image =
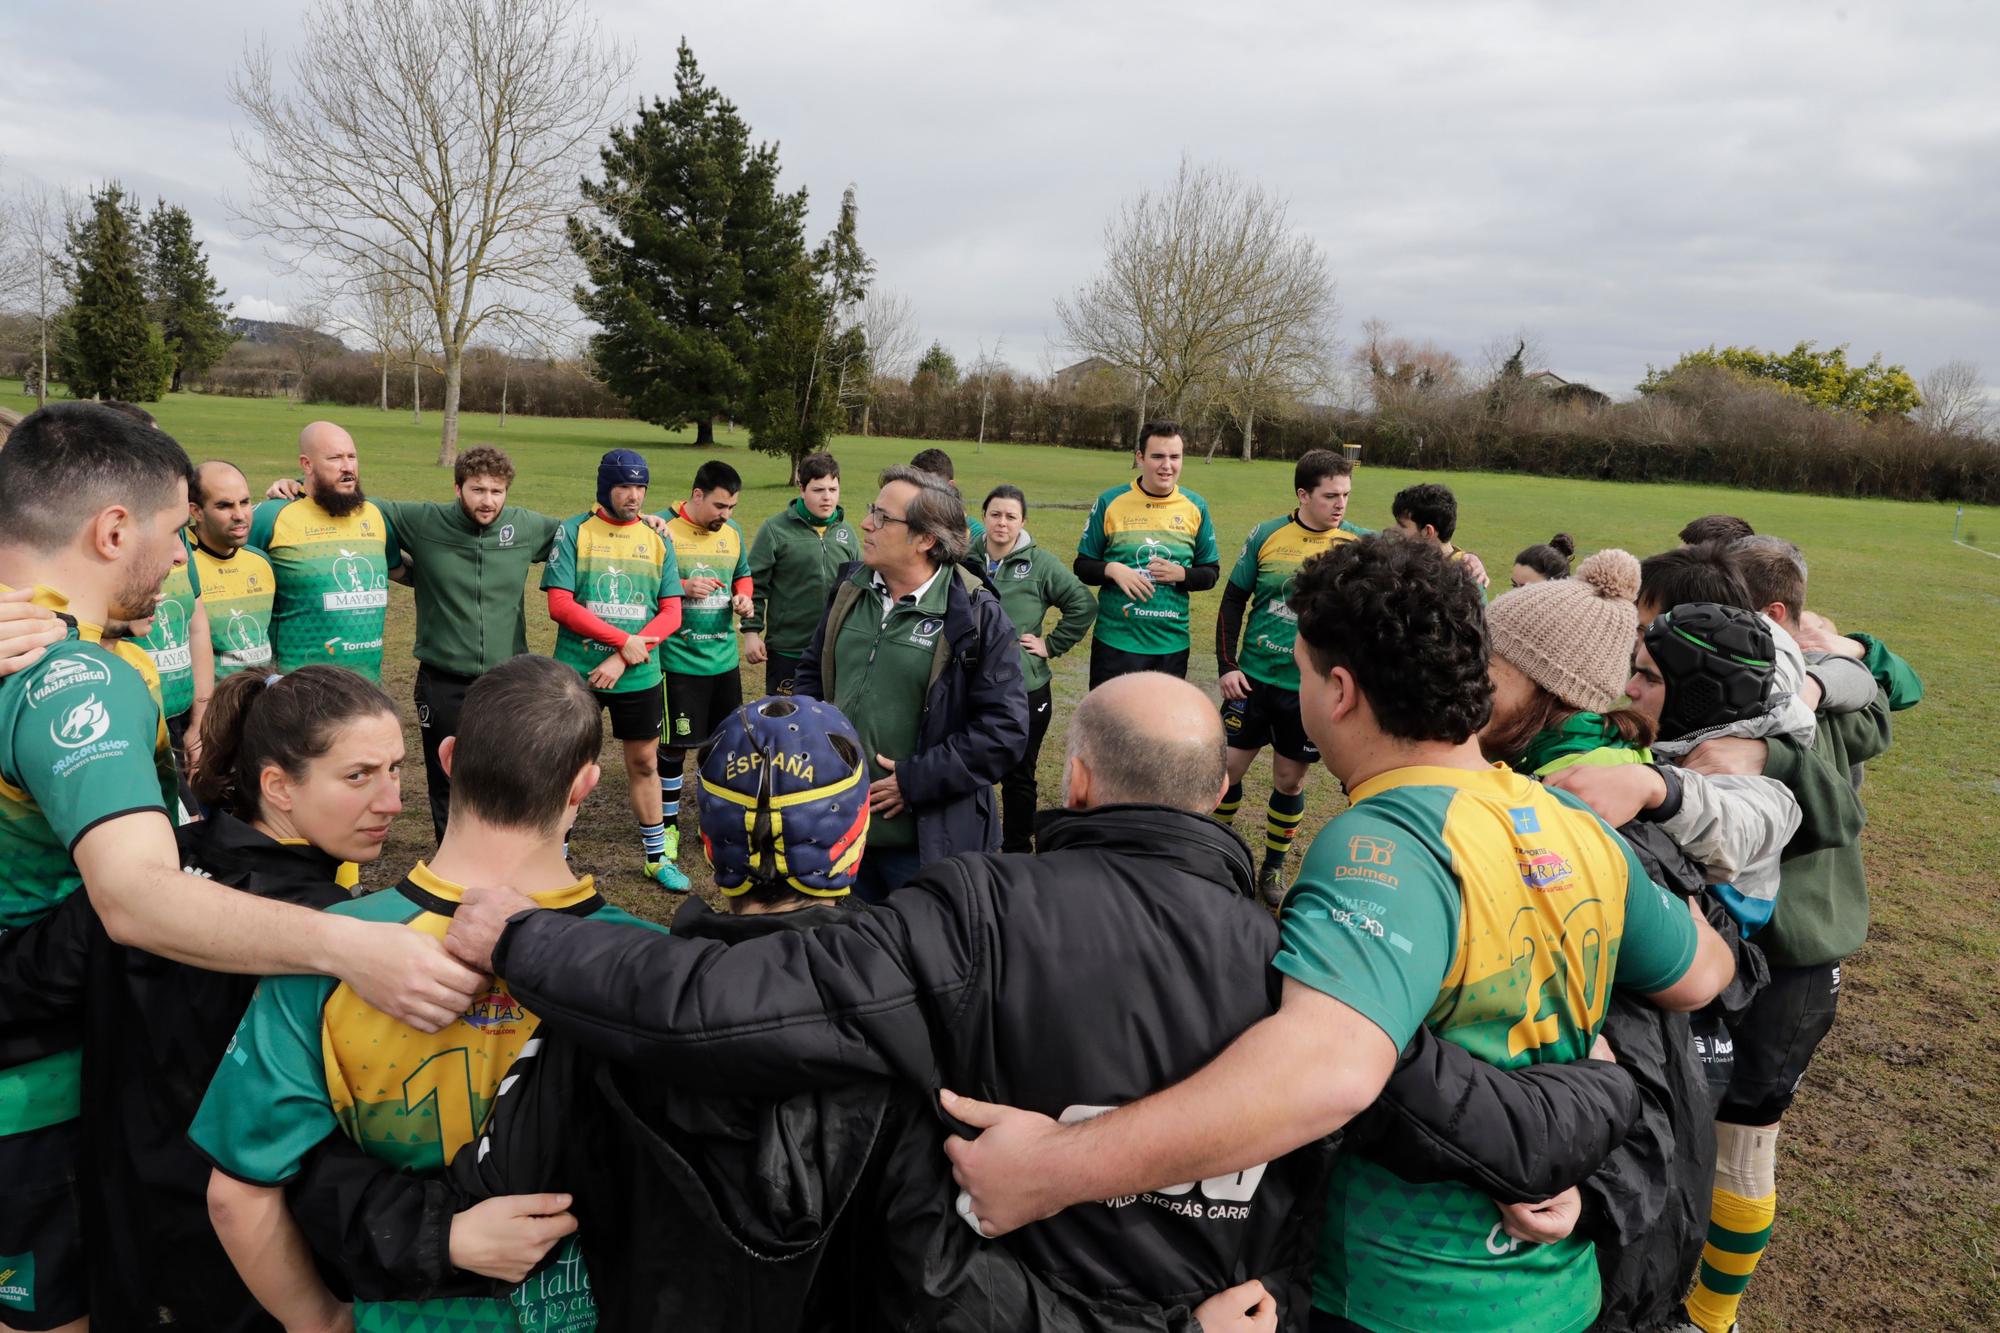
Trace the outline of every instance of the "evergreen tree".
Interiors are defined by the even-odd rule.
[[[165,391],[171,370],[162,332],[149,317],[144,280],[145,257],[140,244],[142,227],[138,209],[115,182],[94,193],[72,229],[67,245],[70,305],[65,321],[63,361],[66,379],[74,396],[153,401]]]
[[[956,359],[951,352],[943,347],[941,341],[934,341],[917,362],[913,378],[929,373],[938,385],[948,389],[956,386],[960,377],[960,370]]]
[[[588,270],[589,287],[577,291],[578,306],[601,327],[591,347],[608,385],[643,419],[672,429],[693,419],[702,445],[713,442],[713,416],[745,406],[761,338],[779,322],[787,323],[801,314],[798,272],[808,261],[803,239],[806,193],[781,193],[776,145],[755,145],[736,107],[706,83],[685,40],[679,48],[675,98],[642,107],[634,125],[616,129],[600,155],[605,179],[581,187],[599,218],[571,220],[570,240]]]
[[[161,330],[171,363],[171,390],[180,392],[187,376],[197,376],[219,360],[234,339],[227,324],[230,307],[221,304],[222,290],[211,276],[201,242],[195,238],[191,219],[185,209],[159,201],[144,225],[144,238],[149,258],[149,290],[153,315]]]

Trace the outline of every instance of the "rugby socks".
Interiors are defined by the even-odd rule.
[[[666,833],[666,825],[664,821],[650,825],[640,825],[640,831],[643,847],[644,860],[649,865],[661,861],[665,856]]]
[[[674,770],[669,772],[663,754],[660,772],[660,778],[663,807],[663,821],[669,825],[676,825],[683,783],[683,777],[680,767],[680,753],[674,752],[673,757]]]
[[[1710,1222],[1696,1283],[1686,1302],[1689,1320],[1707,1333],[1728,1333],[1737,1322],[1737,1312],[1751,1277],[1769,1241],[1776,1208],[1775,1155],[1778,1127],[1751,1127],[1719,1122],[1716,1127],[1718,1156]]]
[[[1306,800],[1304,792],[1288,794],[1273,790],[1267,805],[1267,823],[1265,841],[1264,870],[1282,864],[1291,847],[1304,813]]]
[[[1221,801],[1214,811],[1212,817],[1226,826],[1231,825],[1243,801],[1244,795],[1242,783],[1237,782],[1230,785],[1224,793]]]

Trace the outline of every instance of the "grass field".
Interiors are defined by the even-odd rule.
[[[2000,559],[1952,543],[1952,507],[1676,486],[1636,486],[1491,474],[1449,476],[1461,504],[1460,544],[1480,553],[1502,584],[1513,552],[1560,529],[1575,535],[1580,552],[1618,544],[1642,556],[1668,547],[1685,518],[1725,510],[1800,543],[1811,561],[1810,604],[1845,627],[1875,632],[1909,659],[1926,680],[1926,701],[1896,718],[1896,747],[1868,771],[1866,853],[1875,907],[1870,943],[1845,968],[1842,1018],[1811,1071],[1781,1144],[1780,1222],[1744,1309],[1746,1330],[2000,1328],[2000,1064],[1990,1037],[2000,985],[2000,712],[1978,701],[2000,641]],[[323,414],[342,421],[360,441],[364,487],[382,497],[451,499],[450,475],[436,468],[436,419],[269,402],[173,396],[154,411],[195,457],[228,457],[261,482],[294,471],[297,429]],[[467,416],[462,440],[506,446],[519,469],[513,501],[557,515],[590,506],[596,458],[608,447],[637,448],[652,461],[654,510],[679,500],[704,454],[690,440],[635,423],[578,421]],[[1024,487],[1036,539],[1066,555],[1096,494],[1131,475],[1121,454],[969,443],[952,447],[962,489],[973,502],[1002,480]],[[577,859],[621,903],[658,916],[672,905],[642,882],[613,745],[606,746],[607,783],[592,800],[576,844]],[[1229,560],[1252,524],[1291,507],[1290,464],[1190,461],[1182,482],[1207,499]],[[751,453],[742,434],[725,433],[715,449],[747,478],[739,518],[747,534],[791,499],[782,462]],[[367,882],[385,884],[430,848],[420,752],[410,725],[405,826]],[[906,440],[841,438],[850,513],[874,496],[873,471],[922,447]],[[1084,689],[1084,651],[1055,663],[1058,718],[1043,754],[1044,800],[1054,799],[1066,715]],[[385,684],[400,701],[410,697],[412,619],[408,589],[392,594]],[[1389,497],[1419,474],[1362,467],[1350,516],[1365,526],[1387,526]],[[1193,678],[1211,685],[1214,594],[1197,597]],[[1322,775],[1311,784],[1306,836],[1341,808],[1333,782]],[[2000,550],[2000,509],[1967,510],[1966,538]],[[1254,771],[1238,829],[1256,836],[1268,768]],[[528,592],[530,643],[546,652],[553,632],[534,590]],[[0,391],[0,405],[26,410],[33,403]],[[760,667],[745,677],[751,695],[763,680]]]

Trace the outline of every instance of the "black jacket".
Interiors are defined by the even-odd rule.
[[[1027,697],[1020,672],[1018,634],[983,572],[967,564],[942,571],[948,583],[942,642],[949,647],[949,662],[925,695],[917,751],[897,765],[898,782],[917,821],[919,856],[925,864],[961,853],[998,849],[999,829],[993,787],[1018,764],[1025,751],[1028,731]],[[824,699],[822,663],[829,620],[824,612],[799,662],[793,685],[795,694]],[[841,566],[828,600],[829,611],[861,566],[859,561]]]
[[[82,1103],[88,1148],[80,1178],[84,1242],[91,1256],[93,1327],[111,1333],[166,1325],[225,1332],[278,1329],[243,1286],[210,1225],[205,1198],[211,1167],[186,1143],[187,1130],[258,979],[197,969],[110,940],[85,892],[76,892],[50,917],[0,940],[0,991],[9,1023],[24,1016],[23,987],[38,1010],[69,1009],[68,1021],[79,1023],[85,1055]],[[334,882],[337,861],[307,846],[281,844],[224,812],[176,831],[184,868],[259,897],[319,908],[348,896]]]
[[[1240,839],[1208,818],[1156,806],[1119,806],[1043,816],[1038,855],[970,855],[930,866],[885,905],[852,921],[738,944],[660,936],[529,912],[512,922],[496,953],[495,967],[544,1022],[625,1063],[646,1065],[686,1086],[776,1094],[885,1076],[1057,1115],[1117,1106],[1189,1076],[1277,1004],[1276,923],[1255,901],[1252,862]],[[1098,1297],[1186,1305],[1254,1276],[1277,1294],[1287,1327],[1303,1327],[1331,1144],[1322,1141],[1240,1176],[1147,1195],[1123,1207],[1084,1205],[1015,1233],[1003,1242],[1041,1274]],[[1613,1066],[1538,1068],[1535,1076],[1590,1089],[1630,1085]],[[1599,1096],[1592,1114],[1607,1123],[1618,1117]],[[1474,1077],[1517,1079],[1480,1065]]]
[[[691,1094],[637,1069],[611,1064],[546,1028],[543,1038],[514,1062],[478,1141],[460,1151],[444,1177],[416,1178],[364,1153],[341,1131],[319,1145],[287,1188],[289,1207],[322,1258],[342,1271],[361,1298],[389,1300],[492,1292],[495,1285],[448,1267],[450,1215],[486,1197],[552,1191],[571,1193],[600,1324],[603,1329],[829,1333],[851,1329],[987,1330],[1026,1328],[1051,1333],[1195,1333],[1190,1311],[1100,1302],[1039,1276],[1002,1246],[981,1242],[956,1215],[940,1123],[924,1093],[877,1078],[778,1100]],[[731,943],[818,924],[827,909],[744,916],[721,916],[694,899],[674,921],[677,936]]]

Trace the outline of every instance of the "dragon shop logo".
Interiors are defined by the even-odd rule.
[[[57,745],[67,749],[78,749],[101,740],[109,732],[111,721],[107,708],[93,694],[83,702],[69,709],[58,721],[51,724],[51,737]]]

